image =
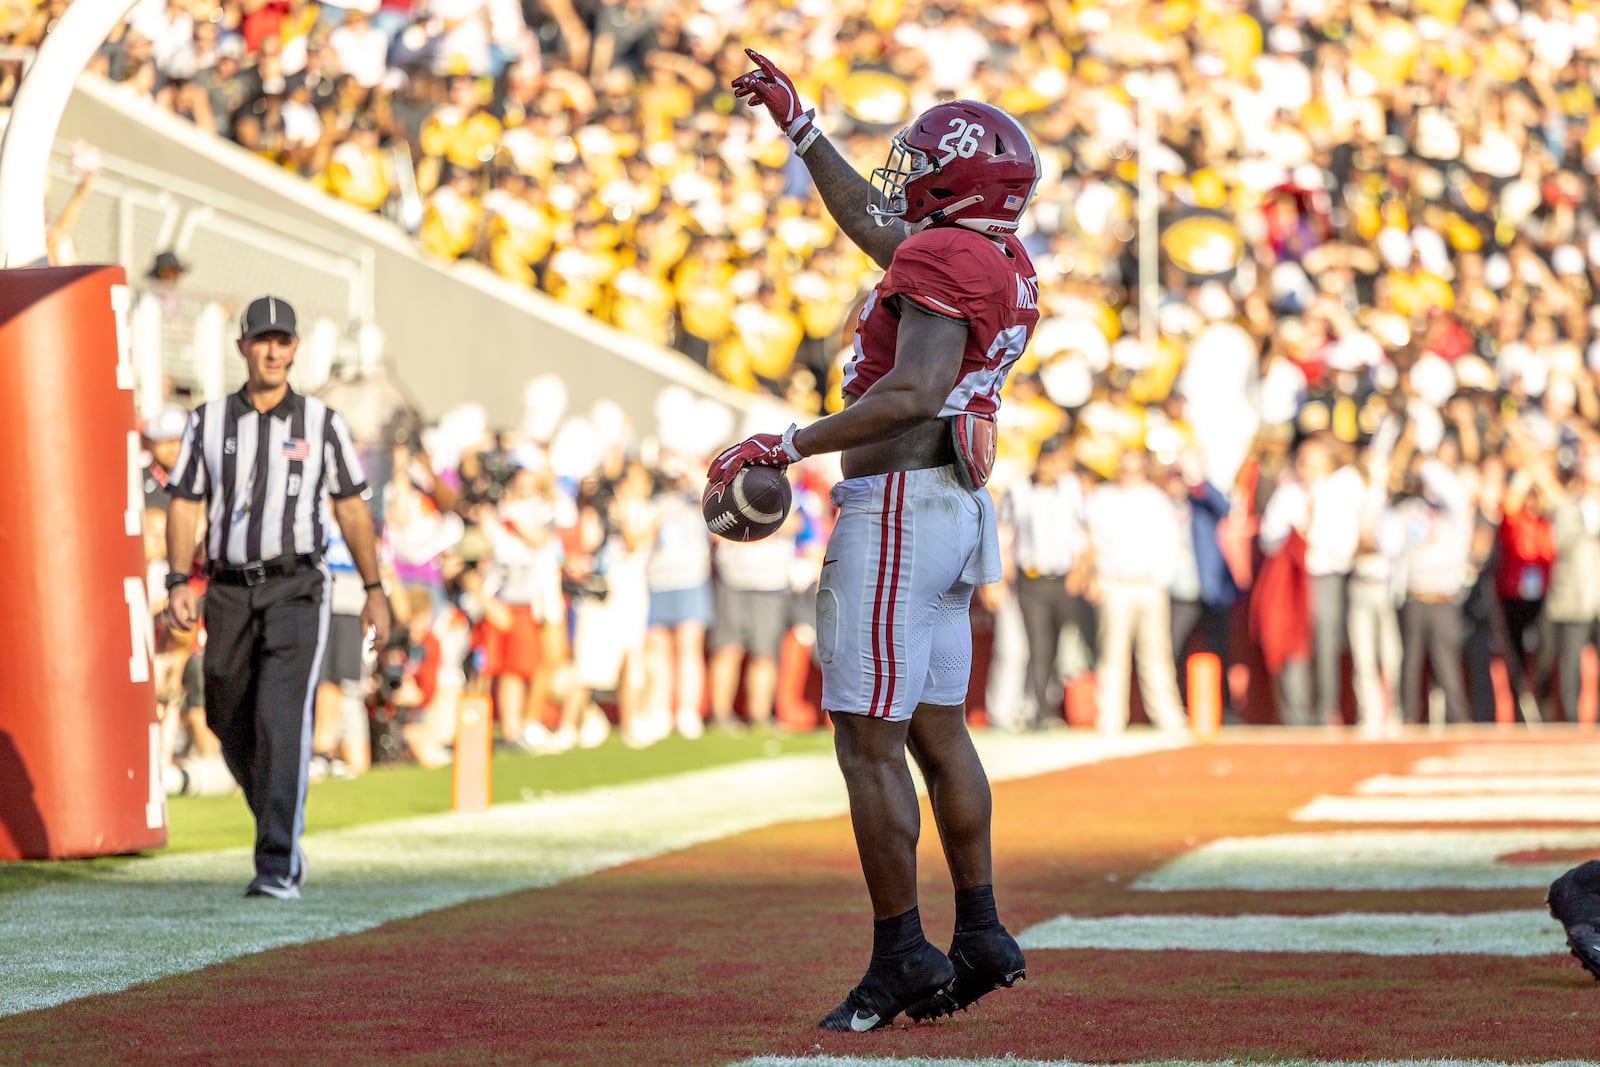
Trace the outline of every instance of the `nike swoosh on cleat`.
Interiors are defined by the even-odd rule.
[[[849,1024],[853,1031],[860,1032],[870,1031],[878,1026],[881,1017],[876,1013],[866,1014],[858,1010],[853,1015]]]

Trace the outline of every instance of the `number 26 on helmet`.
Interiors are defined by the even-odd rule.
[[[1040,168],[1038,153],[1029,135],[1010,114],[989,104],[962,100],[935,104],[894,137],[885,165],[874,170],[871,180],[879,201],[867,208],[879,225],[902,219],[914,232],[931,225],[955,224],[995,237],[1014,233],[1036,189]]]

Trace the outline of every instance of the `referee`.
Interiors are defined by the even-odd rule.
[[[367,486],[345,420],[320,400],[297,395],[287,383],[299,342],[293,308],[282,299],[266,296],[251,302],[242,318],[238,347],[247,365],[247,383],[235,394],[205,404],[191,413],[171,479],[167,531],[169,610],[175,630],[189,630],[200,618],[195,596],[188,584],[202,518],[207,522],[208,587],[204,611],[207,635],[204,675],[207,719],[256,819],[255,875],[245,895],[297,899],[307,868],[300,848],[315,696],[328,630],[332,579],[322,556],[329,534],[324,521],[330,511],[350,549],[366,591],[361,630],[371,627],[378,648],[386,644],[391,616],[379,577]]]

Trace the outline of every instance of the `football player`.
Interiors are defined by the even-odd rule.
[[[998,918],[992,885],[990,788],[964,721],[971,653],[968,607],[974,587],[999,580],[1000,562],[993,501],[984,483],[993,464],[999,391],[1038,322],[1036,272],[1015,232],[1035,190],[1040,168],[1036,148],[1018,122],[999,108],[967,100],[930,107],[893,138],[885,164],[863,179],[828,141],[786,74],[765,57],[747,49],[755,68],[732,82],[737,96],[766,111],[791,141],[840,229],[887,271],[861,311],[843,387],[847,407],[804,428],[754,436],[720,453],[708,472],[712,492],[746,464],[786,465],[817,453],[842,452],[843,479],[832,492],[839,514],[824,560],[817,599],[818,651],[824,680],[823,703],[835,726],[837,759],[847,785],[855,837],[875,916],[872,957],[864,977],[819,1025],[828,1030],[868,1030],[887,1025],[902,1011],[917,1020],[946,1014],[1024,976],[1024,955]],[[927,942],[919,919],[916,880],[919,805],[905,756],[908,749],[922,769],[955,891],[957,922],[948,954]]]

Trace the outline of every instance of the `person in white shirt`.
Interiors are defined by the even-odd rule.
[[[1315,434],[1304,439],[1295,453],[1294,479],[1281,484],[1270,498],[1262,518],[1259,537],[1262,550],[1269,555],[1279,551],[1292,529],[1299,531],[1306,541],[1306,567],[1312,586],[1312,659],[1287,661],[1276,683],[1281,720],[1285,725],[1341,724],[1341,664],[1346,642],[1346,586],[1360,542],[1362,509],[1367,490],[1360,473],[1337,455],[1340,444],[1323,434]],[[1313,691],[1311,671],[1314,664],[1316,685]]]
[[[1083,598],[1081,562],[1085,537],[1085,498],[1069,452],[1057,438],[1042,443],[1033,476],[1016,482],[1003,497],[998,512],[999,525],[1008,536],[1003,539],[1003,570],[1007,586],[1015,590],[1028,646],[1028,677],[1033,706],[1025,725],[1037,728],[1059,718],[1061,681],[1057,674],[1058,651],[1064,633],[1075,635],[1092,652],[1093,607]]]
[[[1570,482],[1563,488],[1551,473],[1541,473],[1542,488],[1553,503],[1550,514],[1555,553],[1544,610],[1552,632],[1552,644],[1559,664],[1558,687],[1567,722],[1575,721],[1583,687],[1581,665],[1586,644],[1600,646],[1600,441],[1585,439],[1579,444],[1577,462]]]
[[[332,31],[327,42],[337,57],[339,70],[352,76],[363,89],[371,90],[377,87],[388,73],[387,55],[389,46],[389,36],[372,24],[370,11],[349,7],[342,25]]]
[[[794,567],[801,516],[792,509],[789,520],[777,532],[761,540],[746,542],[717,540],[714,553],[713,620],[708,641],[712,651],[709,676],[711,721],[720,732],[737,733],[744,729],[734,713],[742,675],[748,725],[771,730],[776,696],[778,656],[790,623],[791,573]]]
[[[1400,723],[1402,647],[1397,607],[1404,594],[1402,561],[1406,537],[1404,522],[1392,504],[1388,490],[1389,457],[1370,444],[1360,454],[1355,468],[1363,475],[1366,491],[1360,515],[1360,539],[1348,587],[1348,630],[1358,721],[1363,735],[1370,737],[1382,736]]]
[[[1396,507],[1406,527],[1405,567],[1407,598],[1402,610],[1403,678],[1402,702],[1407,721],[1416,725],[1431,717],[1432,704],[1424,687],[1424,665],[1428,668],[1443,695],[1446,721],[1461,723],[1471,720],[1461,661],[1463,630],[1462,607],[1471,570],[1471,549],[1477,509],[1471,493],[1450,466],[1434,457],[1417,460],[1415,472],[1407,478],[1404,500]]]
[[[1120,456],[1117,480],[1101,485],[1090,494],[1086,507],[1089,545],[1099,597],[1099,620],[1097,676],[1098,728],[1105,733],[1122,732],[1130,715],[1128,685],[1130,658],[1136,666],[1141,698],[1152,723],[1164,730],[1183,730],[1186,724],[1179,697],[1171,645],[1169,592],[1180,538],[1185,535],[1169,497],[1148,479],[1145,452],[1131,449]]]
[[[705,690],[705,637],[712,618],[710,537],[700,507],[696,488],[685,469],[675,464],[662,468],[660,488],[651,501],[651,545],[646,565],[649,594],[649,615],[646,645],[648,688],[646,699],[647,718],[689,738],[698,738],[703,731],[701,706]]]

